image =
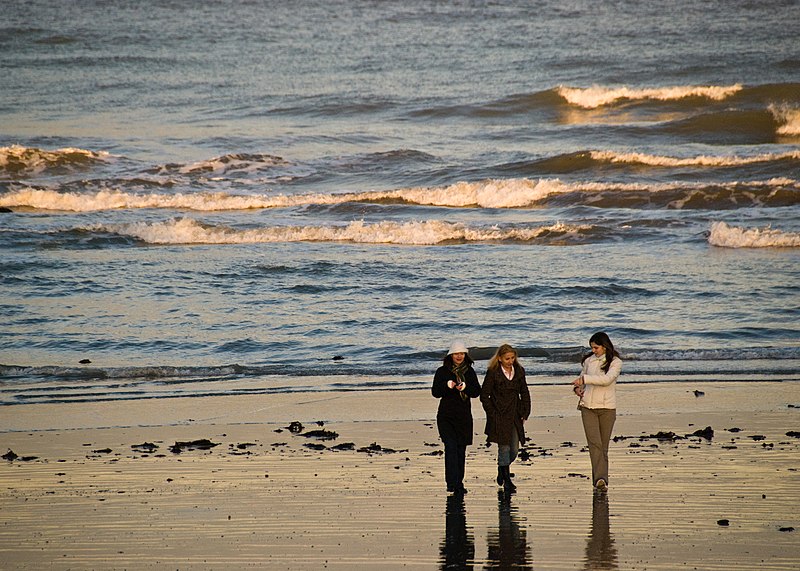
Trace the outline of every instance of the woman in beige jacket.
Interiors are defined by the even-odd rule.
[[[609,337],[605,332],[596,332],[590,339],[591,352],[583,358],[581,375],[572,381],[573,389],[580,399],[578,407],[581,412],[582,420],[589,450],[592,467],[592,481],[595,488],[600,491],[606,491],[608,483],[608,450],[612,431],[616,417],[616,382],[620,374],[622,362]]]

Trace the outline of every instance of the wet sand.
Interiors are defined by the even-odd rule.
[[[611,446],[611,480],[608,494],[594,494],[589,483],[590,467],[574,399],[566,387],[533,387],[534,415],[529,422],[528,459],[513,464],[518,493],[506,497],[494,484],[496,449],[483,446],[483,414],[475,402],[475,444],[469,449],[465,498],[445,494],[441,450],[435,426],[436,401],[425,390],[295,394],[7,407],[0,418],[0,451],[10,450],[19,457],[0,462],[0,558],[3,569],[435,569],[444,568],[790,570],[800,567],[800,383],[671,384],[621,385],[615,441]],[[690,435],[711,426],[713,438]],[[291,422],[302,423],[302,430],[290,431]]]

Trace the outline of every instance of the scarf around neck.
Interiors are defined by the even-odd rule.
[[[464,383],[466,384],[465,372],[467,371],[470,365],[464,360],[460,365],[456,366],[455,364],[450,368],[451,372],[455,375],[458,382],[457,384]],[[461,396],[462,400],[466,400],[468,397],[464,391],[460,391],[459,394]]]

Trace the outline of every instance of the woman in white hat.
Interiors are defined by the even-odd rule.
[[[455,341],[451,345],[442,366],[438,368],[434,376],[432,387],[433,396],[440,399],[437,415],[437,425],[440,437],[445,446],[445,477],[448,493],[467,494],[463,483],[465,468],[466,448],[473,443],[473,421],[471,411],[471,399],[480,396],[481,388],[472,365],[473,361],[469,356],[467,346],[461,341]]]

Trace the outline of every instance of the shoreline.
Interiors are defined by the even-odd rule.
[[[94,428],[220,424],[251,424],[302,421],[435,421],[437,402],[427,389],[421,390],[298,392],[276,393],[257,395],[231,395],[202,397],[113,400],[109,401],[30,404],[18,404],[0,408],[0,435],[8,432]],[[653,383],[618,383],[618,419],[646,414],[726,412],[770,412],[797,407],[800,411],[800,383],[768,381],[662,382]],[[550,385],[530,385],[533,408],[531,420],[574,415],[576,400],[568,384]],[[472,406],[476,435],[480,433],[477,421],[486,418],[480,404],[476,399]]]
[[[435,426],[436,400],[429,394],[350,392],[320,398],[318,393],[191,399],[191,403],[139,401],[61,405],[17,405],[0,419],[0,446],[28,459],[0,463],[0,555],[9,569],[126,568],[227,569],[334,569],[369,568],[440,569],[449,564],[554,569],[796,569],[800,556],[796,529],[800,529],[800,439],[785,434],[800,429],[800,385],[793,383],[700,384],[693,386],[620,385],[620,410],[610,451],[610,492],[598,499],[589,485],[590,466],[574,398],[565,387],[531,387],[535,413],[529,421],[528,460],[514,463],[518,493],[505,498],[494,483],[496,447],[485,447],[480,403],[473,403],[474,445],[468,448],[466,487],[471,491],[460,501],[444,491],[442,449]],[[332,441],[302,435],[314,430],[338,433]],[[171,452],[175,444],[208,439],[209,448],[187,446]],[[711,440],[688,435],[709,425],[715,432]],[[287,429],[295,420],[305,426],[299,434]],[[673,432],[674,439],[655,438],[658,433]]]

